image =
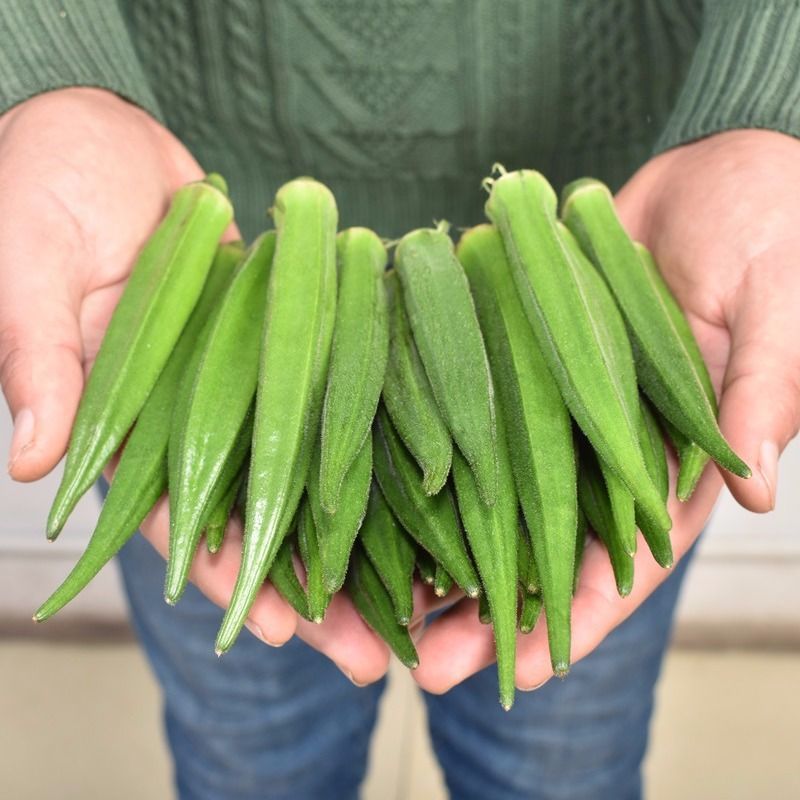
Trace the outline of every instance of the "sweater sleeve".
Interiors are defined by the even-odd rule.
[[[765,128],[800,137],[800,0],[705,0],[702,30],[686,79],[670,118],[656,145],[657,152],[721,131],[746,128]]]
[[[156,99],[147,82],[117,0],[1,0],[0,5],[0,113],[37,94],[60,88],[79,86],[105,88],[140,106],[157,118],[161,116]]]

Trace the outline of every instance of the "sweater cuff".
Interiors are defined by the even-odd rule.
[[[141,107],[156,118],[161,118],[158,104],[147,82],[116,0],[1,0],[0,5],[0,113],[37,94],[66,87],[96,87],[109,90]]]
[[[656,153],[714,133],[732,129],[765,128],[800,137],[800,0],[706,0],[702,31],[684,86],[665,129],[656,144]]]

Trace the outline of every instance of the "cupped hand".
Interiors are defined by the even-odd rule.
[[[750,130],[724,133],[660,154],[640,169],[615,198],[620,216],[632,236],[650,247],[694,330],[720,398],[720,426],[736,452],[751,466],[754,475],[746,481],[725,473],[724,480],[740,504],[753,511],[766,512],[775,506],[779,454],[797,433],[800,422],[800,238],[796,197],[800,176],[800,141],[778,133]],[[607,555],[596,539],[588,546],[573,607],[572,662],[588,654],[627,617],[671,574],[654,563],[640,534],[633,592],[625,599],[618,597]],[[420,665],[414,676],[423,688],[442,693],[494,661],[491,629],[479,623],[473,601],[462,601],[432,623],[418,645]],[[674,498],[676,463],[670,458],[672,535],[676,561],[688,550],[704,526],[723,484],[722,474],[709,466],[691,500],[683,505]],[[547,645],[546,624],[543,616],[533,633],[519,637],[517,684],[522,689],[536,688],[552,676]]]
[[[63,456],[84,383],[108,323],[141,246],[164,215],[172,194],[180,185],[203,177],[203,170],[183,145],[167,130],[145,112],[107,91],[81,88],[52,91],[22,103],[0,117],[0,382],[15,424],[7,470],[16,481],[33,481],[47,474]],[[250,616],[250,629],[265,641],[280,645],[296,633],[335,661],[356,683],[375,681],[387,670],[388,652],[342,595],[335,599],[323,626],[307,624],[268,586],[264,587]],[[192,573],[193,582],[214,602],[225,608],[232,593],[241,553],[241,530],[234,524],[222,551],[212,558],[201,547]],[[144,535],[165,558],[168,551],[168,512],[163,499],[141,527]],[[232,228],[227,238],[238,236]]]

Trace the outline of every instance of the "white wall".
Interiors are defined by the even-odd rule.
[[[717,636],[726,641],[751,640],[800,642],[800,490],[800,442],[793,443],[783,457],[776,512],[762,516],[745,513],[726,494],[721,501],[692,572],[681,604],[679,635],[696,640]],[[46,543],[44,524],[60,473],[60,468],[38,484],[14,484],[3,469],[0,473],[0,620],[12,620],[22,624],[68,571],[91,531],[100,504],[94,492],[83,500],[56,543]],[[61,618],[94,617],[116,620],[125,612],[114,567],[105,569],[89,588],[61,613]],[[0,457],[5,461],[12,428],[5,410],[0,410]]]

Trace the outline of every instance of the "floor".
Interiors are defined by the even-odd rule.
[[[84,644],[5,640],[0,647],[0,781],[4,796],[21,800],[74,800],[101,797],[129,800],[171,797],[169,770],[160,729],[157,689],[136,647],[128,643]],[[646,773],[649,800],[722,798],[736,800],[765,796],[778,799],[800,797],[800,765],[796,743],[800,740],[800,652],[758,651],[711,651],[676,649],[669,655],[661,688]],[[408,677],[398,669],[384,701],[372,750],[370,769],[363,796],[366,800],[418,798],[437,800],[446,796],[424,732],[424,713]]]

